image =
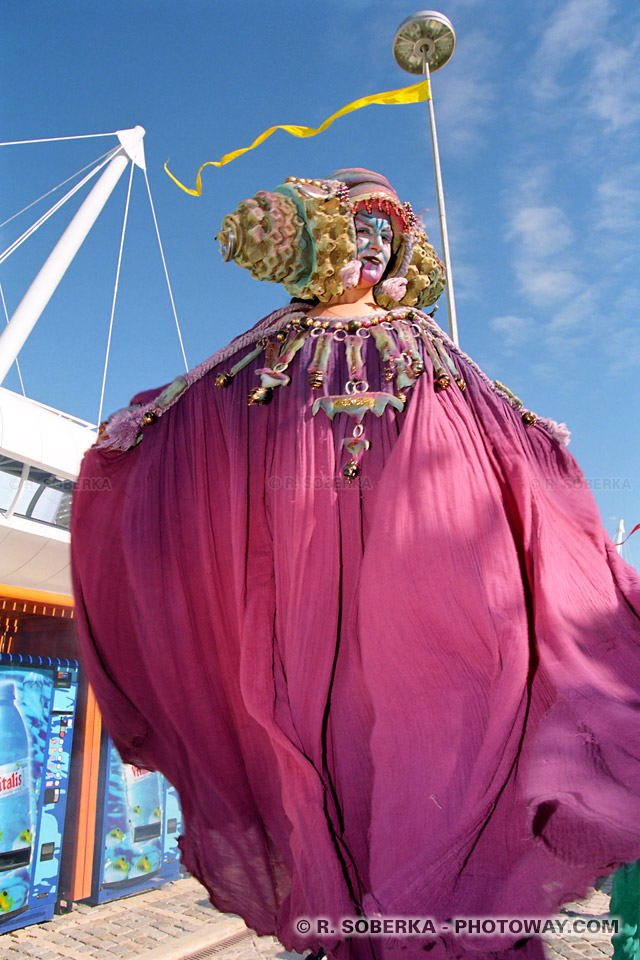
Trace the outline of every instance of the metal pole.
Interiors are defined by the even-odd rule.
[[[625,537],[625,531],[624,520],[620,519],[616,534],[615,543],[616,549],[619,555],[622,556],[623,545],[623,541]]]
[[[440,226],[443,257],[446,273],[446,287],[445,287],[447,306],[449,334],[455,344],[459,343],[451,263],[443,188],[433,101],[431,94],[430,69],[425,50],[424,55],[424,74],[429,84],[430,96],[428,102],[432,145]]]
[[[146,131],[139,126],[130,131],[123,131],[119,136],[123,145],[107,166],[101,176],[76,213],[29,288],[0,337],[0,384],[2,383],[32,330],[59,283],[90,230],[131,159],[136,162],[137,152]]]

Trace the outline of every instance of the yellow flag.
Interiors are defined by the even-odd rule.
[[[399,89],[380,93],[359,99],[345,106],[325,120],[318,129],[299,125],[283,125],[273,126],[264,131],[249,147],[241,148],[224,155],[219,161],[209,161],[203,164],[198,170],[195,189],[191,189],[183,185],[170,171],[165,163],[164,167],[166,172],[182,190],[194,196],[200,196],[202,192],[201,173],[205,166],[212,165],[218,167],[222,166],[260,145],[277,130],[283,130],[299,138],[306,138],[314,136],[323,132],[338,118],[372,104],[403,104],[420,102],[430,99],[429,81],[425,79],[419,83]]]

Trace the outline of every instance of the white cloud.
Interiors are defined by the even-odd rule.
[[[455,55],[447,66],[446,82],[441,83],[438,75],[431,80],[438,127],[443,131],[442,142],[448,150],[459,153],[472,145],[480,144],[486,134],[486,129],[493,113],[493,105],[496,98],[495,87],[489,74],[491,64],[496,62],[499,51],[497,42],[478,30],[471,30],[459,39]]]
[[[535,327],[535,320],[514,315],[505,315],[493,318],[490,322],[492,328],[502,339],[504,345],[508,347],[519,346],[528,339]]]
[[[605,351],[609,359],[609,375],[613,378],[620,378],[631,374],[637,377],[637,372],[640,367],[640,340],[638,336],[637,322],[635,326],[623,326],[613,330],[608,334],[605,344]]]
[[[544,101],[555,101],[554,109],[563,116],[573,116],[577,122],[585,110],[602,122],[608,131],[622,131],[640,122],[640,98],[638,90],[636,67],[640,53],[640,27],[628,16],[616,22],[617,11],[609,0],[569,0],[555,12],[543,33],[533,61],[530,79],[534,95]],[[571,82],[572,96],[567,98],[566,70],[572,66],[582,72],[581,83]]]
[[[640,165],[622,163],[612,169],[606,171],[602,180],[598,183],[591,218],[592,248],[598,252],[593,267],[594,271],[609,277],[609,284],[616,285],[629,269],[638,276],[638,239],[640,232]]]
[[[640,224],[640,165],[626,165],[606,173],[604,178],[597,186],[597,204],[595,214],[595,226],[597,230],[602,230],[618,234],[634,233],[634,246],[637,250],[636,233]]]
[[[598,306],[598,299],[601,294],[599,287],[601,279],[596,271],[574,291],[572,296],[558,306],[552,299],[552,305],[555,309],[548,327],[548,337],[562,336],[569,332],[569,328],[577,328],[574,332],[590,333],[593,322],[597,316]]]
[[[592,113],[599,117],[614,131],[625,129],[637,123],[640,119],[640,97],[638,92],[637,71],[638,56],[640,55],[640,30],[636,30],[627,45],[617,44],[602,40],[592,69],[589,87],[589,107]]]
[[[468,260],[457,257],[452,260],[452,271],[454,286],[454,292],[457,300],[476,303],[483,290],[486,283],[486,279],[483,275],[481,269]]]
[[[557,204],[521,204],[513,202],[507,230],[507,237],[512,246],[515,271],[522,290],[529,300],[535,304],[556,303],[575,295],[580,290],[580,282],[573,265],[573,232],[566,216]]]
[[[522,258],[516,266],[516,271],[523,290],[530,300],[538,304],[552,304],[560,300],[564,300],[575,295],[580,290],[580,283],[578,278],[571,270],[553,269],[544,269],[532,260]]]
[[[562,70],[566,66],[577,56],[586,52],[594,52],[600,47],[610,16],[610,5],[608,0],[569,0],[566,4],[556,11],[542,35],[538,50],[533,59],[535,74],[534,93],[541,98],[555,97],[561,94],[558,77]]]
[[[611,6],[608,0],[569,0],[566,4],[557,11],[542,37],[539,54],[548,68],[581,52],[599,42],[603,35],[610,16]]]
[[[531,371],[536,378],[541,381],[556,384],[562,375],[562,363],[557,359],[551,359],[543,363],[536,363],[531,366]]]
[[[511,218],[510,231],[513,238],[525,247],[529,256],[547,257],[560,252],[571,244],[573,238],[569,223],[563,211],[556,205],[527,205],[516,209]]]

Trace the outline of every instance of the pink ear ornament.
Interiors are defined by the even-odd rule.
[[[383,281],[381,287],[383,293],[390,297],[390,298],[399,302],[405,296],[407,287],[407,279],[402,277],[392,277]]]
[[[357,259],[352,259],[338,272],[341,278],[345,289],[349,289],[356,286],[360,278],[362,267],[361,261]]]

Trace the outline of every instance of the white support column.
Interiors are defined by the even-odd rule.
[[[110,162],[76,213],[29,288],[0,337],[0,384],[2,383],[32,330],[78,250],[84,241],[129,162],[144,167],[144,155],[142,142],[145,132],[141,125],[130,130],[118,132],[122,147]]]
[[[614,541],[618,554],[622,557],[623,549],[623,542],[625,538],[625,529],[624,520],[620,519],[616,534],[615,541]]]
[[[448,234],[445,205],[434,110],[431,87],[429,64],[425,52],[424,59],[424,74],[429,84],[429,94],[428,105],[436,185],[443,258],[446,274],[446,285],[445,289],[447,306],[449,335],[455,344],[459,344],[456,312]]]

